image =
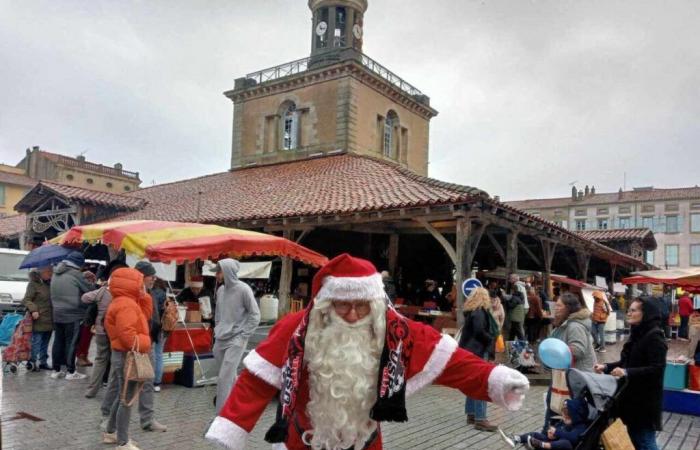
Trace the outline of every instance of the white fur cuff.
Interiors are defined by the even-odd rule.
[[[205,436],[205,439],[219,446],[232,450],[240,450],[245,448],[247,437],[249,433],[231,421],[221,416],[216,416]]]
[[[252,350],[243,361],[244,365],[248,371],[277,389],[281,389],[282,374],[282,370],[262,357],[254,350]]]
[[[315,298],[315,302],[317,303],[327,300],[367,300],[384,299],[386,295],[384,289],[381,274],[377,273],[372,275],[363,277],[338,277],[328,276],[325,278],[322,286]]]
[[[522,373],[502,365],[497,365],[491,372],[488,379],[488,394],[491,401],[512,411],[518,410],[522,405],[525,394],[529,388],[529,381]]]
[[[407,381],[406,390],[406,396],[408,397],[424,387],[432,383],[436,378],[440,376],[458,346],[456,341],[450,335],[443,335],[436,345],[430,357],[421,372],[417,373]]]

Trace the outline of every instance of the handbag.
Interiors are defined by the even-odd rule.
[[[634,446],[631,441],[626,428],[622,422],[618,417],[602,434],[601,439],[605,450],[635,450]]]
[[[150,359],[150,355],[139,351],[138,340],[135,336],[133,347],[126,355],[124,366],[124,381],[120,399],[125,406],[131,406],[136,400],[140,392],[143,388],[144,383],[155,378],[154,370]],[[127,388],[130,382],[137,382],[137,389],[133,397],[127,401],[126,396],[127,392]]]

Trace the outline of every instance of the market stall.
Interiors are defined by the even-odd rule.
[[[284,238],[267,234],[206,224],[154,221],[137,221],[111,222],[72,227],[69,231],[55,238],[50,242],[66,247],[88,244],[102,244],[107,246],[115,253],[122,250],[126,253],[127,260],[133,262],[144,258],[155,264],[157,275],[165,280],[171,281],[175,275],[174,265],[193,263],[197,261],[215,261],[227,257],[238,259],[268,257],[278,257],[289,258],[317,268],[327,262],[326,257]],[[214,337],[209,323],[202,316],[201,302],[185,302],[179,308],[180,317],[176,329],[171,331],[164,347],[166,373],[181,366],[187,385],[197,385],[193,380],[204,381]],[[244,267],[244,276],[258,277],[269,275],[269,263],[261,262]]]

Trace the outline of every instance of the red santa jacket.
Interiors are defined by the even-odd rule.
[[[285,361],[288,344],[303,315],[304,311],[285,317],[272,328],[267,339],[246,357],[243,362],[245,367],[231,391],[226,403],[206,433],[206,439],[230,449],[244,449],[247,437],[264,411],[267,405],[280,389],[282,377],[281,371]],[[431,383],[455,388],[471,398],[492,401],[505,405],[505,389],[511,370],[502,366],[495,366],[458,347],[456,341],[450,336],[442,335],[432,328],[423,324],[408,320],[409,331],[412,335],[414,346],[407,369],[406,395],[409,396]],[[276,444],[274,448],[280,449],[299,450],[310,448],[302,442],[294,424],[290,424],[287,441],[283,444]],[[297,411],[304,412],[309,399],[308,376],[305,371],[300,384]],[[298,423],[305,430],[310,428],[308,416],[299,414]],[[381,434],[368,449],[377,450],[382,449]]]

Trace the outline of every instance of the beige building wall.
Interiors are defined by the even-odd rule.
[[[252,162],[276,162],[303,150],[334,150],[336,146],[336,130],[338,79],[335,79],[289,91],[243,101],[236,105],[234,114],[240,114],[239,118],[234,117],[234,132],[233,165],[243,165]],[[282,116],[285,103],[293,101],[299,114],[299,122],[300,130],[298,147],[294,150],[282,150],[282,136],[283,120]]]
[[[0,183],[0,186],[4,186],[4,202],[0,197],[0,216],[9,216],[17,214],[17,213],[14,209],[15,204],[32,188],[25,186],[21,186],[4,183]]]
[[[353,78],[352,83],[353,105],[356,109],[356,113],[350,125],[353,146],[349,149],[356,152],[384,158],[383,147],[383,128],[379,118],[386,118],[389,111],[393,111],[397,114],[399,121],[398,129],[394,136],[398,139],[398,147],[399,153],[394,160],[406,164],[409,169],[421,175],[427,175],[428,162],[429,120],[416,114],[383,94]]]
[[[73,186],[106,192],[110,192],[119,194],[132,191],[138,189],[139,181],[132,181],[116,177],[111,177],[107,175],[80,169],[73,167],[68,167],[57,165],[55,169],[56,171],[56,182]]]

